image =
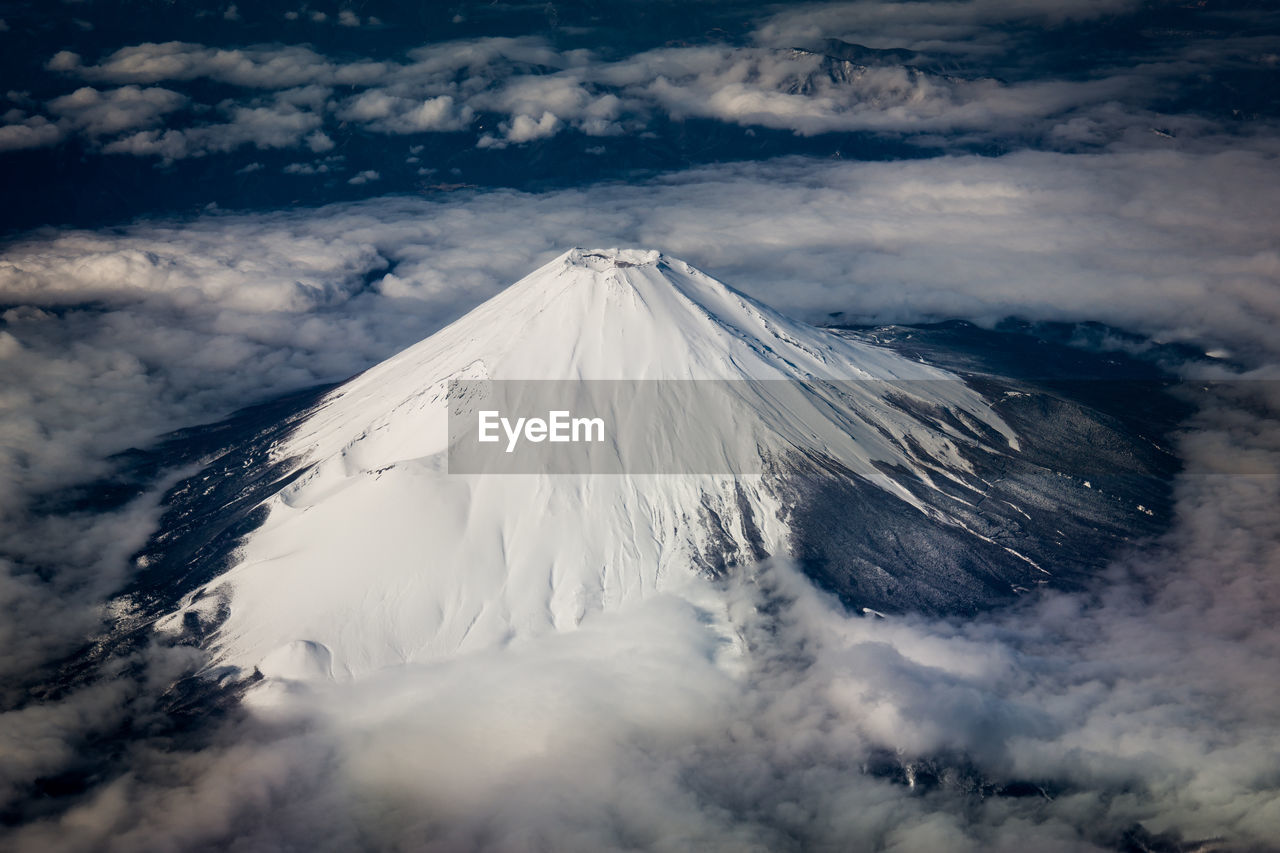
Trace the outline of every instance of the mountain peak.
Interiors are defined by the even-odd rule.
[[[568,250],[430,337],[358,376],[328,396],[319,410],[280,447],[280,454],[311,460],[340,459],[343,465],[374,470],[411,458],[433,458],[448,446],[443,410],[449,380],[793,380],[937,380],[955,377],[885,350],[791,320],[682,261],[647,248],[573,249]],[[946,403],[969,410],[977,421],[991,421],[981,400],[958,382],[944,382]],[[883,458],[896,460],[898,451],[886,447]],[[889,386],[868,386],[880,394]]]
[[[658,251],[636,248],[626,249],[616,248],[596,249],[573,248],[560,257],[566,267],[580,267],[599,272],[603,272],[611,269],[640,267],[656,265],[663,257]]]
[[[297,474],[263,505],[267,516],[237,552],[237,564],[187,601],[165,624],[180,630],[191,616],[217,624],[218,661],[284,679],[346,677],[391,664],[492,646],[541,631],[570,629],[588,616],[790,548],[806,528],[795,514],[801,499],[827,505],[815,489],[837,477],[859,506],[888,501],[891,508],[869,518],[906,518],[923,525],[942,515],[919,495],[949,501],[937,481],[964,482],[969,464],[958,447],[1012,434],[983,398],[952,375],[877,347],[794,321],[676,259],[648,249],[571,249],[440,331],[329,393],[273,450],[277,464],[295,466]],[[471,475],[450,472],[450,414],[458,415],[448,389],[451,380],[664,380],[641,416],[664,426],[688,420],[686,380],[720,380],[726,438],[690,445],[713,473],[715,461],[745,457],[769,474],[590,477]],[[618,431],[637,414],[632,388],[615,384],[598,412],[614,431],[592,459],[623,459],[635,442]],[[642,452],[679,444],[662,428],[635,432]],[[815,531],[852,522],[817,514]],[[534,402],[534,385],[524,384],[516,402]],[[864,380],[935,379],[911,384]]]

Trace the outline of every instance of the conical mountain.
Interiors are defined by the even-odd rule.
[[[905,588],[939,579],[938,601],[978,599],[997,588],[1003,594],[1042,570],[1028,558],[978,532],[948,509],[976,479],[970,459],[1018,453],[1015,436],[985,399],[951,374],[843,335],[795,322],[685,264],[652,251],[574,249],[555,259],[439,332],[330,392],[274,450],[276,458],[305,470],[265,503],[266,521],[244,538],[231,569],[188,596],[162,628],[203,623],[220,663],[283,677],[350,677],[388,665],[483,648],[577,625],[586,616],[772,555],[787,555],[817,535],[836,543],[876,524],[943,532],[918,583],[895,580],[911,567],[878,563],[872,536],[847,549],[851,563],[823,571],[862,572],[853,588],[868,591],[868,607],[883,607]],[[728,417],[742,423],[743,447],[761,454],[756,474],[674,473],[663,476],[448,473],[450,382],[479,380],[736,381]],[[949,541],[972,534],[981,556],[948,557]],[[846,505],[814,515],[812,504],[827,503],[835,487]]]

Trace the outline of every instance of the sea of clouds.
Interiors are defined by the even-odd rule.
[[[1044,2],[864,2],[761,7],[738,37],[722,42],[704,33],[620,55],[608,41],[541,34],[463,38],[363,56],[325,54],[309,43],[285,44],[265,39],[262,21],[230,46],[172,39],[102,47],[96,56],[63,49],[40,61],[60,93],[50,98],[15,89],[0,94],[0,152],[44,148],[75,140],[91,155],[129,155],[169,162],[246,150],[296,152],[300,160],[284,168],[290,174],[317,174],[335,167],[342,141],[353,131],[392,138],[425,133],[469,133],[478,148],[502,149],[571,131],[601,141],[648,132],[663,121],[697,118],[809,135],[861,131],[905,137],[925,147],[1016,143],[1058,150],[1088,150],[1148,141],[1153,132],[1190,141],[1221,130],[1212,116],[1172,107],[1180,88],[1194,87],[1201,75],[1275,67],[1275,39],[1247,34],[1252,20],[1264,31],[1271,21],[1264,9],[1224,10],[1227,26],[1160,37],[1156,17],[1141,38],[1127,38],[1134,52],[1106,51],[1086,70],[1044,66],[1040,39],[1055,27],[1143,13],[1133,0],[1048,0]],[[858,56],[848,65],[831,68],[829,38],[898,54]],[[738,31],[743,4],[724,2],[725,24]],[[1252,100],[1235,93],[1242,112]]]
[[[1029,130],[1047,150],[871,163],[791,158],[700,167],[644,179],[535,193],[506,190],[382,198],[315,209],[211,214],[95,230],[51,229],[10,238],[0,249],[0,840],[15,850],[354,850],[863,849],[907,850],[1275,849],[1280,832],[1280,439],[1280,223],[1276,136],[1151,112],[1152,91],[1201,61],[1184,46],[1155,62],[1077,80],[926,78],[878,69],[847,91],[789,92],[813,60],[786,49],[827,36],[945,56],[1001,55],[1018,29],[1128,11],[1132,3],[991,3],[833,4],[773,15],[740,50],[698,44],[603,60],[523,38],[421,50],[396,63],[332,60],[300,45],[223,50],[187,43],[133,45],[92,57],[57,54],[48,66],[76,86],[56,100],[7,112],[0,148],[55,144],[74,135],[104,149],[177,160],[256,145],[327,155],[337,119],[389,134],[462,128],[480,111],[505,116],[478,144],[509,147],[571,128],[590,135],[641,131],[651,115],[695,115],[804,133],[863,128],[1000,137]],[[973,620],[852,619],[783,561],[585,621],[579,630],[452,660],[397,669],[361,682],[269,691],[191,731],[176,732],[165,712],[173,685],[205,660],[199,649],[152,646],[104,663],[100,676],[68,691],[54,688],[57,665],[112,619],[107,603],[136,570],[129,559],[156,530],[172,471],[143,495],[111,510],[47,510],[47,497],[112,472],[111,455],[285,392],[345,378],[416,342],[572,245],[656,247],[802,320],[889,323],[951,318],[1098,321],[1214,354],[1188,377],[1241,379],[1208,396],[1176,441],[1191,470],[1175,483],[1176,515],[1165,536],[1121,554],[1090,591],[1049,594]],[[197,78],[244,90],[194,124],[167,125],[191,96],[166,87]],[[32,783],[90,772],[85,788],[61,799]],[[1216,45],[1215,57],[1264,57],[1266,44]],[[1023,797],[993,795],[1015,780]]]
[[[518,849],[878,847],[893,849],[1081,849],[1112,846],[1138,830],[1266,848],[1280,822],[1277,704],[1280,681],[1280,526],[1274,518],[1275,476],[1189,475],[1177,484],[1177,519],[1166,538],[1124,555],[1091,594],[1058,594],[971,622],[850,619],[785,565],[589,622],[574,634],[288,696],[223,724],[196,746],[147,733],[159,694],[200,658],[184,649],[143,652],[142,676],[105,680],[47,702],[16,695],[45,662],[78,646],[159,517],[154,491],[109,514],[40,516],[32,498],[108,470],[107,455],[282,391],[345,377],[424,336],[571,244],[657,246],[796,316],[910,321],[937,317],[1095,319],[1233,356],[1209,376],[1275,379],[1277,222],[1259,213],[1280,188],[1269,150],[1087,156],[1036,153],[862,165],[794,160],[699,169],[637,185],[607,184],[544,194],[478,193],[442,201],[390,198],[317,210],[207,217],[100,232],[50,231],[9,244],[0,267],[5,313],[5,531],[4,670],[16,687],[4,716],[6,766],[0,791],[20,803],[30,780],[75,766],[79,749],[127,724],[136,732],[117,768],[76,806],[15,830],[19,849],[171,848],[235,841],[248,850],[284,845]],[[1269,381],[1231,385],[1256,391],[1206,407],[1181,440],[1180,451],[1208,471],[1245,457],[1252,472],[1275,471],[1280,445]],[[862,772],[886,753],[906,762],[936,760],[947,785],[915,788]],[[1020,798],[979,796],[977,780],[1033,780],[1045,794]]]

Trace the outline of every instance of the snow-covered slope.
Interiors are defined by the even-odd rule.
[[[219,624],[211,642],[220,663],[289,678],[357,676],[383,666],[511,642],[542,632],[572,629],[586,614],[687,584],[690,578],[787,551],[794,538],[796,482],[836,476],[931,524],[957,525],[921,495],[972,475],[965,449],[985,445],[984,454],[1016,452],[1016,437],[982,397],[949,374],[877,347],[792,321],[677,260],[647,250],[573,250],[557,258],[443,330],[334,390],[274,452],[279,459],[293,459],[307,471],[268,501],[267,520],[245,539],[232,569],[194,594],[161,626],[176,629],[195,616]],[[760,476],[449,475],[448,384],[451,379],[792,380],[743,384],[735,402],[751,432],[747,442],[769,458]],[[893,383],[824,380],[935,380]]]

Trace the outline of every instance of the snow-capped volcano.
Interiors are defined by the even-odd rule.
[[[1008,512],[983,515],[976,507],[989,486],[974,461],[1016,459],[1019,439],[990,403],[956,376],[882,348],[788,319],[678,260],[651,251],[574,249],[555,259],[439,332],[332,391],[272,449],[273,461],[301,473],[265,500],[265,521],[243,538],[229,569],[194,592],[160,625],[173,631],[199,623],[220,663],[288,678],[356,676],[384,666],[515,641],[540,632],[571,629],[585,616],[771,555],[795,555],[829,586],[874,609],[962,606],[1024,587],[1049,574],[1036,560],[1010,545]],[[452,380],[782,380],[736,384],[732,413],[762,458],[757,475],[592,476],[448,473],[450,386]]]
[[[1012,435],[981,398],[949,374],[892,353],[794,322],[684,263],[653,251],[571,249],[438,333],[359,376],[336,391],[293,438],[285,452],[320,461],[342,456],[345,465],[374,470],[407,459],[427,458],[444,450],[448,439],[438,403],[449,380],[866,380],[939,381],[928,393],[945,395],[938,402],[965,412],[1012,440]],[[901,444],[886,443],[874,429],[859,437],[863,446],[874,445],[884,462],[901,460]],[[891,390],[871,383],[863,390],[866,404]],[[854,460],[868,458],[866,450],[852,453]]]

